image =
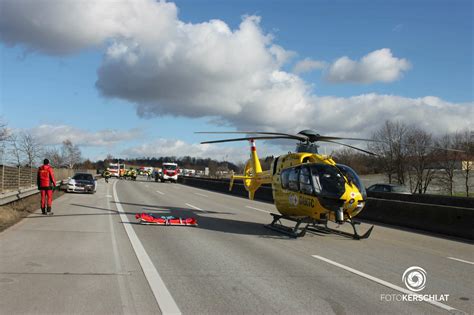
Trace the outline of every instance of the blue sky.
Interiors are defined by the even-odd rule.
[[[81,147],[84,156],[93,159],[102,158],[109,153],[118,156],[194,155],[199,156],[244,158],[246,144],[201,147],[197,143],[208,138],[191,132],[202,130],[252,129],[290,131],[313,128],[322,133],[367,137],[386,119],[396,119],[424,126],[433,134],[473,127],[473,1],[188,1],[175,1],[175,6],[156,5],[150,0],[138,0],[135,9],[139,17],[122,18],[131,11],[122,1],[111,10],[109,2],[97,7],[115,24],[88,25],[90,13],[82,12],[80,2],[70,2],[76,9],[58,6],[59,0],[39,0],[40,10],[28,1],[5,0],[0,15],[0,43],[1,54],[0,103],[3,119],[13,131],[30,130],[46,145],[56,145],[68,136]],[[304,59],[324,65],[295,73],[295,65]],[[154,10],[157,14],[136,27],[141,15]],[[32,27],[31,21],[45,19],[47,26]],[[69,16],[56,16],[61,10],[79,12]],[[278,148],[269,145],[263,153],[278,152]],[[178,47],[168,57],[169,47]],[[199,43],[199,37],[212,35]],[[175,21],[181,23],[175,33]],[[274,52],[277,46],[282,57]],[[244,16],[259,16],[258,20]],[[92,21],[101,20],[93,15]]]

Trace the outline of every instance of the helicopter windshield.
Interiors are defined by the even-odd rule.
[[[339,169],[333,166],[325,164],[314,164],[310,166],[311,171],[311,175],[314,189],[314,193],[327,197],[334,198],[340,198],[343,194],[345,190],[345,180]]]
[[[367,199],[367,194],[364,186],[361,181],[359,177],[353,169],[345,165],[339,164],[336,165],[348,180],[356,185],[364,200]]]

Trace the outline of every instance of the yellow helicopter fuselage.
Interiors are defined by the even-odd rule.
[[[373,226],[362,235],[358,234],[356,226],[361,223],[352,220],[365,206],[366,193],[358,174],[348,166],[336,163],[330,156],[318,154],[318,146],[314,143],[322,141],[340,144],[373,155],[371,152],[334,141],[342,139],[350,140],[371,141],[367,139],[327,136],[321,136],[313,130],[304,130],[295,135],[275,132],[222,132],[226,133],[244,133],[256,136],[202,142],[203,144],[242,141],[246,140],[250,142],[250,157],[245,166],[243,174],[239,175],[232,175],[229,190],[231,190],[235,179],[243,180],[243,185],[248,192],[249,199],[254,199],[256,191],[263,185],[271,184],[274,203],[280,214],[272,213],[273,221],[264,227],[295,237],[303,236],[307,230],[326,233],[335,233],[355,239],[367,239],[373,230]],[[275,158],[269,170],[263,170],[258,157],[255,144],[255,139],[262,140],[291,139],[299,141],[295,153],[289,153]],[[327,224],[331,221],[340,224],[347,222],[352,226],[353,233],[331,228]],[[296,222],[294,227],[285,226],[280,219]],[[221,132],[203,132],[207,133],[223,133]]]
[[[290,154],[279,156],[274,162],[273,169],[275,170],[271,180],[274,202],[277,209],[282,215],[293,217],[309,217],[315,220],[325,220],[336,221],[334,207],[342,207],[342,212],[347,220],[347,216],[354,217],[362,210],[365,202],[361,193],[356,185],[349,181],[343,174],[339,182],[343,185],[341,190],[343,192],[338,201],[334,200],[330,200],[326,197],[321,192],[315,191],[314,186],[315,177],[309,172],[304,172],[310,169],[312,165],[321,164],[327,165],[330,167],[336,167],[336,163],[328,156],[311,153],[288,153]],[[286,184],[285,173],[290,173],[290,178]]]
[[[270,169],[263,171],[259,161],[254,142],[251,141],[251,155],[245,167],[244,175],[233,175],[230,189],[232,189],[234,179],[242,179],[245,187],[249,193],[249,198],[254,199],[255,192],[264,184],[271,184],[272,188],[274,203],[278,211],[286,217],[299,218],[309,218],[316,221],[333,221],[342,222],[346,220],[350,220],[362,210],[365,204],[364,197],[360,190],[347,173],[341,172],[341,166],[337,166],[335,161],[331,157],[314,153],[290,153],[277,157],[273,162]],[[352,177],[358,177],[354,172]]]

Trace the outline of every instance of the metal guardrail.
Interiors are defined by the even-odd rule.
[[[19,167],[0,165],[0,206],[29,196],[38,193],[37,186],[37,168]],[[72,176],[75,173],[80,171],[90,173],[94,175],[96,174],[96,170],[83,170],[61,169],[54,169],[55,178],[58,185],[62,180]]]

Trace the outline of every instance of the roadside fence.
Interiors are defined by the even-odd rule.
[[[6,194],[11,192],[24,190],[34,188],[37,186],[37,168],[22,167],[8,166],[4,165],[0,165],[0,194]],[[80,170],[67,169],[61,168],[59,169],[54,169],[55,178],[58,183],[62,180],[72,176],[74,173]],[[95,170],[86,170],[87,173],[95,174]]]

